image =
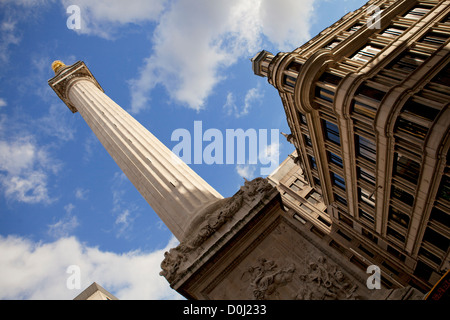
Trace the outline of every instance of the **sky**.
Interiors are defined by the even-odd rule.
[[[115,163],[78,113],[73,114],[48,85],[47,81],[54,76],[51,65],[54,60],[61,60],[68,65],[83,60],[107,94],[148,129],[172,151],[180,143],[171,135],[181,129],[194,135],[194,125],[201,124],[203,132],[213,128],[224,134],[229,129],[254,130],[267,146],[258,148],[258,162],[252,163],[248,154],[243,164],[236,161],[188,163],[194,171],[225,197],[231,197],[247,180],[267,175],[269,158],[280,163],[295,149],[278,132],[290,133],[278,92],[264,79],[253,74],[250,59],[263,49],[274,53],[292,51],[346,14],[364,4],[363,0],[42,0],[0,0],[0,299],[37,299],[70,300],[95,281],[120,299],[183,299],[159,274],[164,252],[177,245],[177,241]],[[204,140],[203,149],[210,142]]]

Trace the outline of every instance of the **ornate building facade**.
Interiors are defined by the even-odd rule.
[[[279,91],[291,132],[287,138],[297,149],[269,179],[277,186],[283,196],[284,203],[294,217],[343,255],[344,259],[365,270],[370,264],[381,267],[382,283],[389,288],[409,285],[428,291],[449,267],[450,221],[450,165],[449,161],[450,93],[450,0],[372,0],[356,11],[349,13],[340,20],[294,51],[275,55],[263,50],[252,59],[254,74],[264,77]]]

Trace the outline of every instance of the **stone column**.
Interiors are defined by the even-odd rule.
[[[79,112],[111,156],[173,234],[181,241],[187,228],[196,215],[210,205],[224,198],[166,147],[160,141],[129,114],[105,94],[98,83],[84,63],[80,61],[70,66],[65,66],[61,61],[56,61],[51,65],[55,73],[55,77],[49,80],[49,85],[66,104],[72,112]]]

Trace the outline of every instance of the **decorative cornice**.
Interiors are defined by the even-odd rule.
[[[83,61],[79,61],[74,64],[70,66],[66,66],[60,61],[55,61],[52,65],[53,71],[54,69],[56,75],[48,81],[48,83],[58,96],[68,107],[73,113],[78,112],[76,108],[70,100],[69,97],[69,91],[72,85],[77,81],[82,79],[92,81],[103,93],[104,91]]]

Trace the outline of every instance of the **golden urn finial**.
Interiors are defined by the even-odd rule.
[[[51,66],[53,70],[55,73],[56,74],[61,68],[65,66],[65,65],[62,61],[58,60],[57,60],[53,62]]]

